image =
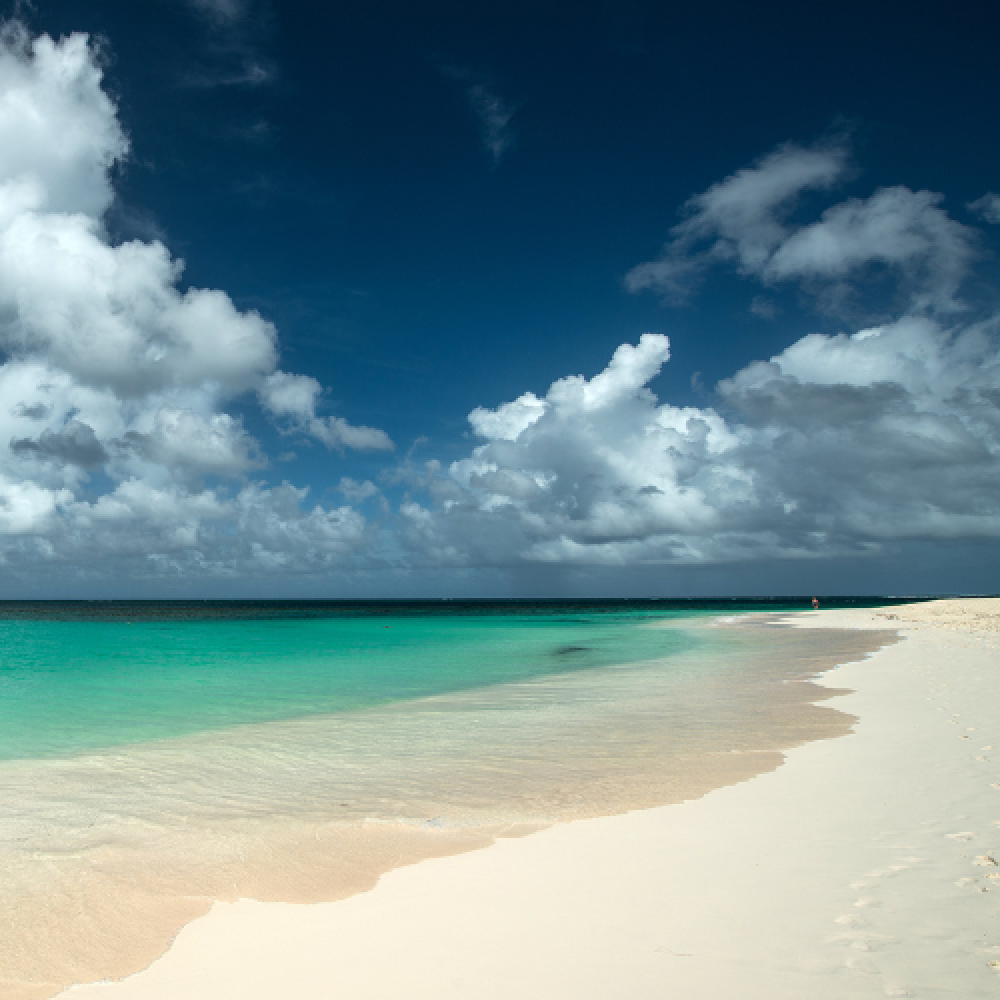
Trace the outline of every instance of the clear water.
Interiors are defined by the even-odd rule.
[[[475,603],[220,602],[178,603],[129,602],[0,603],[0,760],[45,757],[177,737],[230,726],[357,710],[425,697],[618,664],[668,659],[693,650],[705,637],[682,626],[726,610],[780,610],[808,605],[801,601],[711,602],[600,601]],[[667,630],[644,627],[657,620],[678,626]]]
[[[364,709],[400,701],[621,663],[661,659],[692,649],[699,641],[686,631],[642,628],[656,615],[643,611],[611,611],[595,613],[428,616],[377,615],[298,619],[182,621],[0,621],[0,759],[33,758],[169,738],[238,725]]]

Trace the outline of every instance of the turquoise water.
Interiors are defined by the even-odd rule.
[[[93,620],[0,619],[0,760],[46,757],[187,735],[231,726],[361,709],[423,697],[616,664],[660,659],[690,650],[702,640],[680,628],[646,628],[652,621],[688,617],[641,610],[545,613],[535,609],[526,613],[397,614],[211,619]]]

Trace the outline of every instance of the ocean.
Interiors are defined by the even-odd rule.
[[[782,749],[849,729],[849,718],[815,703],[827,695],[805,681],[819,670],[863,655],[890,639],[882,634],[780,628],[773,616],[809,606],[794,600],[766,602],[573,601],[563,602],[59,602],[0,604],[0,996],[22,999],[51,996],[66,984],[136,971],[162,952],[178,929],[217,899],[254,898],[299,901],[338,898],[364,889],[397,864],[485,845],[498,836],[524,835],[549,823],[678,801],[779,765]],[[889,601],[837,602],[868,606]]]

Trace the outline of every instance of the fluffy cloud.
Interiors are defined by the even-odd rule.
[[[0,61],[0,178],[4,189],[3,216],[6,223],[23,207],[43,208],[50,212],[79,213],[96,218],[110,205],[113,195],[107,170],[128,151],[128,142],[118,122],[113,104],[101,88],[101,73],[84,35],[75,35],[58,43],[45,36],[32,40],[20,23],[8,22],[0,34],[4,57]]]
[[[842,179],[848,171],[847,149],[838,145],[810,148],[788,144],[690,199],[684,207],[685,219],[671,230],[671,237],[658,259],[635,266],[626,277],[626,284],[632,292],[647,289],[659,291],[676,301],[686,298],[699,275],[714,261],[735,261],[744,274],[760,274],[776,249],[788,238],[789,230],[784,221],[805,191],[830,188]]]
[[[10,567],[62,562],[86,572],[101,569],[158,574],[182,570],[221,575],[280,567],[292,573],[342,560],[365,542],[366,521],[349,507],[328,510],[308,503],[306,490],[257,486],[246,477],[267,461],[228,405],[247,393],[257,393],[272,413],[292,417],[300,429],[340,448],[391,448],[384,432],[315,413],[321,386],[313,379],[276,372],[278,349],[275,328],[255,312],[240,312],[223,291],[177,287],[183,267],[159,241],[109,244],[101,218],[114,200],[108,172],[128,152],[128,142],[102,84],[101,71],[86,36],[31,38],[16,24],[6,27],[0,42],[0,346],[7,356],[0,368],[0,556]]]
[[[465,565],[529,562],[575,562],[621,564],[644,558],[685,558],[692,538],[709,536],[718,525],[713,497],[744,495],[748,487],[742,470],[726,457],[738,442],[719,414],[710,411],[661,405],[646,386],[669,357],[669,344],[663,335],[646,334],[637,346],[621,345],[605,370],[590,380],[575,375],[555,382],[542,400],[531,396],[492,411],[478,410],[469,419],[485,442],[446,471],[431,462],[412,481],[431,497],[429,506],[412,500],[402,508],[407,543],[428,558]]]
[[[800,198],[806,191],[832,188],[849,174],[847,150],[841,146],[801,147],[788,144],[689,200],[684,221],[674,227],[659,257],[634,267],[625,277],[630,291],[649,289],[662,293],[675,302],[686,298],[703,272],[715,262],[734,262],[741,274],[771,285],[792,280],[801,281],[833,303],[851,294],[845,279],[862,278],[881,268],[904,280],[910,295],[909,309],[953,310],[956,306],[956,294],[974,251],[973,233],[940,209],[941,196],[927,191],[915,192],[901,186],[879,189],[868,199],[853,198],[830,207],[816,223],[793,226],[788,219]]]
[[[590,380],[578,375],[558,380],[541,399],[529,394],[493,410],[476,409],[469,421],[484,442],[446,470],[434,462],[409,472],[413,495],[402,508],[405,541],[418,559],[453,565],[514,565],[526,562],[623,566],[650,563],[706,564],[760,558],[797,558],[875,553],[890,539],[1000,538],[1000,357],[986,327],[950,332],[927,318],[911,317],[849,336],[808,335],[768,362],[753,364],[719,386],[719,408],[675,407],[659,401],[646,385],[669,357],[667,338],[647,333],[636,346],[620,346],[606,369]]]
[[[366,426],[352,426],[345,419],[338,417],[321,418],[316,415],[316,406],[323,387],[310,376],[294,375],[283,372],[275,372],[266,379],[260,391],[260,398],[266,409],[275,416],[288,418],[292,429],[311,435],[330,447],[342,451],[347,448],[363,451],[393,451],[395,445],[384,431]]]
[[[972,255],[971,233],[938,207],[942,196],[925,191],[917,192],[899,186],[879,190],[867,200],[851,199],[826,210],[820,221],[797,230],[779,245],[759,273],[768,282],[800,278],[839,282],[866,265],[883,265],[896,270],[906,278],[913,292],[912,308],[954,308],[954,298]]]
[[[891,538],[996,538],[1000,532],[1000,462],[1000,358],[991,326],[949,330],[924,317],[907,317],[891,324],[849,335],[805,337],[766,363],[753,364],[719,386],[720,394],[742,420],[743,462],[754,473],[761,510],[787,510],[787,517],[774,522],[785,538],[812,533],[821,549],[876,545]]]

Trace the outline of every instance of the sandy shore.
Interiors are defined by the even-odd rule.
[[[62,994],[70,1000],[224,1000],[421,997],[536,998],[676,997],[685,1000],[877,997],[995,997],[1000,983],[1000,601],[941,601],[875,612],[831,611],[796,616],[810,626],[898,629],[908,640],[825,676],[824,684],[854,691],[831,704],[860,718],[853,735],[793,749],[780,769],[687,803],[554,827],[523,839],[501,841],[486,849],[394,870],[369,892],[332,904],[220,903],[181,932],[170,951],[145,971],[122,982],[76,987]]]

